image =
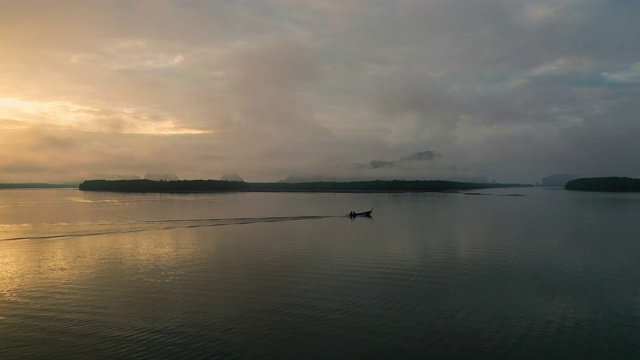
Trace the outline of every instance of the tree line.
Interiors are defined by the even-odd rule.
[[[590,191],[615,192],[640,192],[640,179],[624,177],[599,177],[597,178],[582,178],[570,181],[565,185],[565,189],[569,190]]]
[[[248,191],[289,191],[312,192],[371,192],[438,191],[479,189],[509,187],[521,187],[532,186],[527,184],[470,183],[440,180],[384,180],[341,182],[271,183],[249,183],[241,181],[199,180],[159,181],[136,179],[138,180],[86,180],[79,185],[79,190],[92,191],[138,192],[183,192]]]

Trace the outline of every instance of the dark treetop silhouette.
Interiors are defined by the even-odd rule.
[[[629,178],[625,177],[601,177],[597,178],[583,178],[570,181],[565,185],[565,189],[570,190],[591,191],[614,192],[640,192],[640,179]]]
[[[298,183],[252,183],[237,181],[199,180],[161,181],[141,180],[86,180],[79,185],[79,190],[94,191],[139,192],[203,192],[226,191],[270,191],[315,192],[392,192],[423,191],[448,191],[511,187],[529,187],[533,185],[514,184],[471,183],[437,180],[395,180],[385,181],[381,180],[346,182],[320,182]]]

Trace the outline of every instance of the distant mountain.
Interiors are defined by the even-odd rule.
[[[306,176],[300,175],[291,175],[286,178],[278,182],[283,183],[300,183],[323,182],[358,182],[378,180],[387,181],[392,181],[396,179],[392,175],[384,176],[385,175],[378,176],[374,179],[360,176],[342,177],[333,176],[315,175]],[[486,176],[463,176],[451,177],[447,176],[440,179],[439,180],[455,182],[474,183],[491,183]],[[412,180],[415,181],[423,181],[421,180]]]
[[[538,186],[547,187],[564,187],[569,181],[574,180],[580,178],[580,176],[575,174],[553,174],[542,178],[542,182]]]
[[[239,181],[244,182],[244,179],[237,174],[226,174],[221,177],[222,182],[223,181]]]
[[[156,174],[152,173],[147,173],[144,178],[145,180],[162,181],[162,180],[167,181],[176,181],[180,180],[175,173]]]

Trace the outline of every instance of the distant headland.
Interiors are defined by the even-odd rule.
[[[384,180],[341,182],[315,182],[287,183],[283,182],[273,183],[250,183],[242,181],[203,180],[156,181],[150,180],[139,179],[135,180],[85,180],[79,186],[79,190],[90,191],[133,192],[219,192],[230,191],[241,192],[245,191],[264,192],[432,192],[455,191],[478,189],[517,187],[533,187],[529,184],[470,183],[439,180]]]
[[[569,190],[588,191],[611,192],[640,192],[640,179],[621,177],[598,177],[596,178],[582,178],[573,180],[566,183],[565,189]]]

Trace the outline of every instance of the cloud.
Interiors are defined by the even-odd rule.
[[[392,168],[395,164],[395,162],[389,161],[376,160],[372,160],[372,161],[366,164],[354,164],[355,167],[359,169],[364,169],[371,168],[369,169],[388,168]]]
[[[441,156],[437,153],[433,151],[423,151],[421,152],[417,152],[410,155],[406,157],[404,157],[399,160],[400,162],[413,161],[431,161]]]
[[[355,163],[354,167],[358,169],[375,169],[388,168],[401,167],[407,165],[421,165],[419,166],[429,165],[429,163],[440,157],[440,154],[433,151],[424,151],[420,152],[416,152],[409,155],[393,161],[375,160],[365,164]]]
[[[29,0],[0,2],[0,51],[3,80],[0,84],[0,142],[0,180],[74,179],[102,174],[134,174],[176,172],[180,178],[218,178],[225,173],[238,173],[248,180],[278,180],[290,174],[364,175],[373,177],[383,174],[410,178],[444,176],[449,174],[484,175],[503,181],[533,182],[553,172],[640,176],[635,155],[638,151],[637,107],[640,49],[639,1],[557,0],[510,1],[490,0],[459,2],[445,0],[300,2],[290,0],[240,1],[176,1],[130,2],[99,0],[90,2]],[[406,155],[434,148],[440,155],[425,153],[412,160]],[[363,159],[396,159],[363,163]],[[362,168],[336,165],[360,163]]]
[[[635,63],[627,69],[625,70],[610,72],[605,72],[602,74],[605,79],[614,83],[629,84],[633,84],[640,85],[640,62]]]

